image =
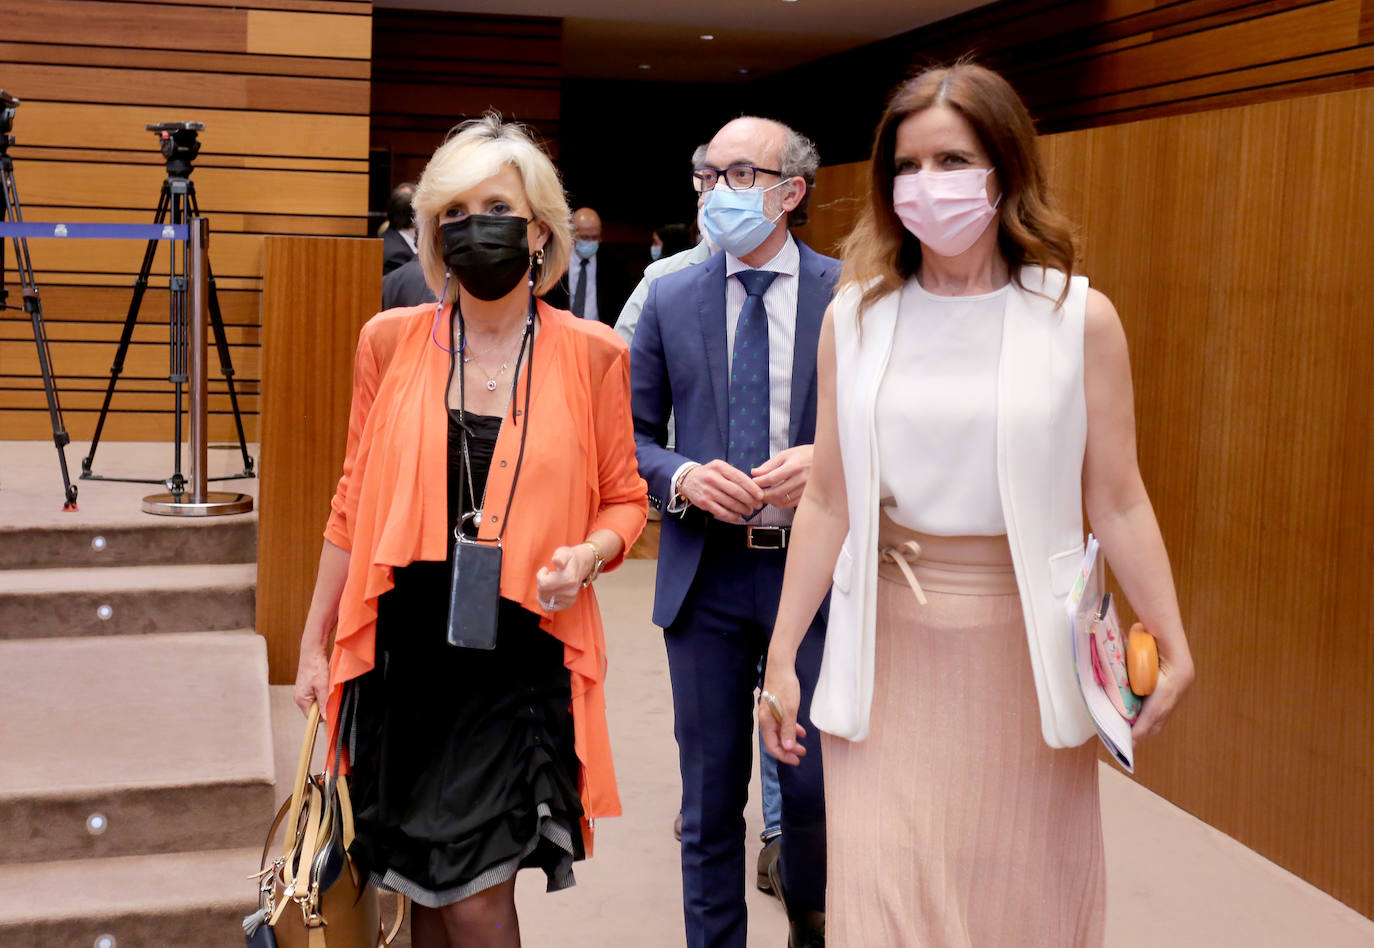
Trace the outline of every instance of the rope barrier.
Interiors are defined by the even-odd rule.
[[[11,238],[118,239],[145,241],[150,240],[164,240],[185,241],[189,239],[189,230],[186,225],[158,224],[74,223],[36,222],[0,222],[0,239]]]

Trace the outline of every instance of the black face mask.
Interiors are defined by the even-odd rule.
[[[516,216],[470,215],[463,219],[443,224],[440,228],[443,259],[465,289],[478,300],[491,301],[504,297],[518,285],[531,265],[527,237],[528,219]]]

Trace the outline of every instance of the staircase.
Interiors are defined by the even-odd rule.
[[[116,517],[91,516],[83,482],[82,513],[24,523],[15,510],[14,475],[7,469],[0,518],[0,942],[5,948],[187,946],[242,945],[239,920],[255,907],[252,874],[275,805],[273,739],[265,644],[254,632],[256,514],[185,522],[142,515],[135,504]]]

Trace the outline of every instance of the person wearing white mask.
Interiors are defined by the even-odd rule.
[[[1194,676],[1164,543],[1136,463],[1132,389],[1124,333],[1112,303],[1081,276],[1069,224],[1050,199],[1030,116],[1009,83],[988,69],[964,63],[925,71],[896,90],[876,131],[866,206],[844,249],[844,275],[821,334],[815,463],[795,518],[783,590],[763,687],[779,713],[758,715],[766,746],[786,765],[825,754],[829,852],[827,935],[831,945],[1102,945],[1105,884],[1095,733],[1073,670],[1064,600],[1084,558],[1083,507],[1121,589],[1159,645],[1160,680],[1133,729],[1136,740],[1157,732]],[[833,579],[824,662],[804,731],[797,716],[804,685],[798,643]]]
[[[699,217],[705,234],[722,252],[651,283],[631,348],[632,407],[640,473],[648,481],[651,503],[664,511],[652,621],[665,629],[683,788],[681,841],[686,942],[689,948],[746,945],[744,816],[753,755],[752,710],[759,666],[775,616],[793,510],[810,473],[815,415],[815,360],[822,317],[838,276],[838,261],[819,255],[791,237],[787,227],[803,214],[819,160],[814,145],[784,124],[746,116],[726,124],[712,139],[692,178],[703,201]],[[825,856],[823,771],[819,751],[798,767],[779,768],[782,834],[773,887],[788,911],[793,948],[823,945]],[[797,659],[805,698],[818,670],[825,633],[825,608],[815,603]],[[666,446],[669,413],[676,419],[676,445]]]
[[[642,278],[625,303],[614,326],[616,332],[628,343],[632,343],[643,305],[647,298],[650,286],[657,279],[665,275],[705,261],[719,249],[710,242],[703,232],[700,240],[690,248],[655,259],[646,267]],[[692,152],[691,165],[693,171],[704,164],[707,146],[701,144]],[[698,215],[708,193],[696,191]],[[669,445],[673,441],[670,434]]]
[[[572,216],[574,250],[565,278],[545,297],[552,305],[569,310],[580,317],[613,325],[628,292],[628,272],[624,261],[604,248],[602,242],[602,222],[598,213],[590,207],[581,207]]]

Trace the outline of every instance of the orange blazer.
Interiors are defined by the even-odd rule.
[[[614,530],[628,550],[643,529],[647,515],[646,486],[637,469],[631,412],[627,345],[605,324],[579,319],[540,301],[532,361],[533,378],[528,415],[524,414],[524,374],[520,380],[521,418],[507,413],[492,458],[479,536],[494,539],[508,504],[523,424],[530,424],[522,466],[503,542],[500,594],[542,617],[540,626],[563,642],[570,677],[586,845],[590,855],[593,819],[621,814],[605,716],[604,682],[607,663],[603,630],[593,588],[585,589],[570,608],[549,615],[538,602],[536,574],[557,547],[578,544],[597,528]],[[393,586],[393,568],[419,560],[444,560],[447,552],[447,381],[450,357],[433,339],[448,341],[451,305],[436,320],[434,305],[382,311],[364,325],[358,341],[346,456],[324,537],[351,554],[330,666],[329,723],[332,743],[344,683],[373,668],[378,598]],[[623,559],[623,553],[604,568],[613,570]]]

